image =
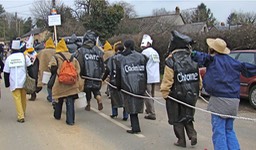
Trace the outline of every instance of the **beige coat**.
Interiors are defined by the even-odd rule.
[[[57,100],[59,98],[70,96],[77,94],[80,92],[79,89],[79,83],[80,78],[78,77],[78,78],[77,82],[73,85],[67,85],[59,83],[58,78],[58,76],[57,75],[52,89],[52,94],[53,98]],[[63,62],[63,61],[60,55],[59,54],[55,54],[56,57],[58,62],[58,67],[57,74],[59,74],[60,69]],[[80,67],[79,63],[75,57],[72,62],[74,65],[76,69],[78,75],[79,76],[80,72]],[[55,58],[54,57],[51,59],[51,63],[50,61],[49,66],[57,66],[57,63]],[[67,59],[69,59],[71,56],[72,55],[68,52],[62,52]]]
[[[37,57],[39,61],[39,66],[38,81],[37,87],[42,87],[43,85],[42,80],[44,70],[45,71],[50,72],[49,67],[48,67],[50,60],[51,62],[52,57],[55,53],[55,49],[49,48],[47,48],[42,50],[38,53]]]

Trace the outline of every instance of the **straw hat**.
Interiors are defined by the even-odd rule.
[[[226,43],[223,39],[217,38],[215,39],[209,38],[207,39],[206,40],[206,41],[209,47],[213,49],[217,52],[223,54],[228,54],[230,53],[230,49],[228,48]]]

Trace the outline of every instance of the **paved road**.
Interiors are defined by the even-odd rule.
[[[86,105],[84,96],[76,101],[76,122],[74,126],[69,126],[65,124],[65,106],[63,106],[64,110],[62,115],[62,119],[58,121],[53,118],[53,111],[50,103],[46,102],[46,89],[39,93],[36,101],[27,101],[26,123],[22,124],[16,122],[16,113],[13,101],[9,89],[4,88],[2,83],[1,87],[2,93],[2,97],[0,101],[0,150],[74,150],[156,150],[177,150],[185,148],[179,148],[173,145],[176,140],[175,136],[170,125],[168,125],[166,111],[163,105],[156,103],[157,120],[153,121],[144,119],[144,114],[139,114],[140,124],[142,130],[141,134],[133,135],[126,133],[126,130],[130,128],[130,121],[122,121],[122,115],[115,119],[111,119],[109,116],[111,112],[110,105],[110,100],[103,93],[104,105],[104,109],[100,112],[96,110],[96,100],[92,101],[93,110],[89,112],[84,110],[85,105]],[[212,150],[213,148],[211,141],[211,134],[210,115],[200,111],[196,111],[195,122],[195,127],[198,133],[198,145],[191,147],[189,141],[187,140],[187,149],[200,150]],[[235,127],[241,146],[242,150],[253,149],[256,147],[256,123],[242,120],[236,120]],[[255,111],[248,106],[248,102],[243,102],[238,115],[246,117],[256,118]],[[200,99],[196,105],[201,108],[206,108],[207,104]],[[161,97],[160,93],[156,91],[156,96]],[[164,99],[158,100],[164,105]],[[103,86],[102,93],[105,91],[105,86]],[[122,114],[122,110],[120,109],[118,114]]]

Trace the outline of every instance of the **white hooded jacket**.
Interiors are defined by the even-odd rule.
[[[148,47],[142,51],[142,54],[146,56],[148,59],[146,66],[147,76],[147,82],[148,84],[153,83],[159,83],[160,81],[160,70],[159,66],[160,60],[159,56],[156,50],[155,51],[152,47]]]

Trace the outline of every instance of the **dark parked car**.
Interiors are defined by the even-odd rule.
[[[250,78],[245,78],[244,76],[240,75],[240,96],[246,98],[248,98],[251,105],[256,109],[256,76],[254,76]],[[256,50],[233,50],[235,51],[230,51],[232,52],[228,55],[230,56],[237,60],[238,60],[241,62],[247,62],[256,65]],[[200,69],[200,75],[203,77],[206,71],[206,69],[207,68],[203,67],[201,68]],[[202,94],[207,95],[203,88],[202,93]]]

